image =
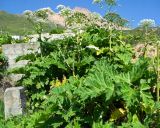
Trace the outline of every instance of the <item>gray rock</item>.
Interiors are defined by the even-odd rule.
[[[10,87],[12,88],[8,88],[5,90],[4,97],[4,101],[5,115],[5,119],[8,119],[10,117],[24,114],[25,112],[26,103],[26,99],[24,91],[25,91],[24,87]]]
[[[47,33],[41,34],[41,38],[43,42],[44,41],[47,39],[48,42],[50,42],[54,40],[61,40],[65,38],[66,37],[71,37],[75,36],[75,34],[71,32],[67,33],[59,34],[51,34]],[[33,35],[28,35],[28,36],[30,39],[29,43],[30,41],[30,43],[34,43],[38,41],[39,35],[37,34]]]
[[[38,43],[31,44],[29,43],[22,43],[18,44],[8,44],[2,45],[2,51],[4,55],[8,58],[8,64],[7,68],[8,70],[12,70],[13,68],[17,68],[25,66],[28,62],[28,60],[21,60],[17,62],[16,63],[16,59],[19,55],[20,56],[28,54],[37,52],[40,53],[40,44]],[[12,74],[8,77],[10,78],[12,83],[14,84],[13,86],[15,85],[17,81],[21,79],[22,75],[22,74]]]

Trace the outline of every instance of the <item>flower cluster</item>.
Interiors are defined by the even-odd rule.
[[[45,7],[47,8],[42,8],[36,11],[43,11],[44,12],[53,14],[54,13],[52,9],[49,7]]]
[[[54,14],[54,11],[49,7],[45,8],[41,8],[37,10],[32,12],[33,11],[28,10],[24,11],[23,14],[25,16],[29,19],[35,22],[48,22],[47,18],[49,17],[47,16]]]
[[[95,12],[91,13],[92,17],[96,19],[102,19],[103,18],[99,13]]]
[[[29,16],[34,14],[33,13],[31,10],[26,10],[23,12],[23,15]]]
[[[63,5],[58,5],[56,8],[56,9],[61,10],[65,8],[67,8]]]
[[[155,21],[151,19],[144,19],[140,21],[139,26],[142,27],[155,27]]]

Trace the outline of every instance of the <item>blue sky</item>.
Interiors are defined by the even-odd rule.
[[[3,10],[12,13],[19,14],[23,12],[25,10],[36,10],[40,8],[47,7],[51,7],[55,12],[56,10],[56,6],[60,4],[67,5],[65,6],[69,6],[72,8],[77,6],[79,7],[83,7],[88,9],[91,11],[101,13],[99,14],[104,15],[105,13],[105,9],[103,9],[96,5],[92,4],[92,0],[0,0],[0,10]],[[160,25],[160,0],[118,0],[118,5],[115,9],[114,7],[114,11],[118,13],[123,17],[129,20],[130,21],[130,25],[133,27],[137,26],[139,21],[142,19],[153,19],[155,20],[157,25]]]

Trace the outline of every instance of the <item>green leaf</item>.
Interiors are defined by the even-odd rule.
[[[153,97],[150,92],[150,88],[152,88],[145,82],[147,81],[141,80],[140,83],[141,83],[140,88],[140,95],[145,105],[146,106],[150,106],[151,108],[154,104]]]
[[[148,64],[147,60],[143,59],[139,59],[133,66],[131,70],[132,71],[129,71],[131,78],[131,82],[134,82],[141,78],[144,74],[147,69]]]
[[[118,83],[126,83],[130,85],[132,85],[131,81],[131,77],[129,73],[121,73],[123,74],[116,75],[115,78],[115,82]]]
[[[25,55],[19,56],[16,58],[16,62],[17,62],[21,60],[28,60],[32,61],[36,60],[36,54],[34,53],[29,53],[31,54],[27,54]]]
[[[135,128],[147,128],[143,125],[142,124],[139,120],[136,114],[134,114],[132,120],[132,127]]]
[[[103,94],[105,94],[106,101],[107,100],[109,100],[113,94],[114,90],[114,86],[113,81],[114,74],[113,71],[112,66],[111,66],[105,61],[99,61],[101,62],[97,62],[97,64],[93,67],[88,75],[85,80],[83,84],[84,84],[83,86],[79,88],[77,92],[78,92],[82,99],[84,100],[90,97],[91,98],[93,98],[99,96]]]
[[[127,107],[137,105],[134,103],[138,102],[139,98],[139,94],[138,90],[136,90],[132,88],[127,84],[122,84],[121,87],[121,94],[123,98],[124,102],[125,100],[126,102]]]
[[[141,87],[140,88],[141,92],[148,90],[151,88],[146,82],[146,81],[142,79],[140,82],[141,83]]]
[[[92,56],[87,56],[89,57],[84,57],[81,62],[80,65],[82,66],[88,64],[89,64],[95,60],[96,59]]]

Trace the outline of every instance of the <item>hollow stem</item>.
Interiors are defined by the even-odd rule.
[[[159,43],[157,43],[157,101],[159,101]]]

